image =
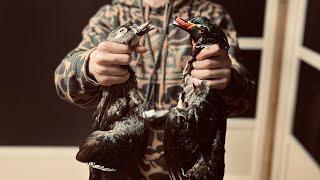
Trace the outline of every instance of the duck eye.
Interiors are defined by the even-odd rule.
[[[123,27],[119,29],[116,31],[116,36],[114,37],[115,39],[119,38],[123,36],[127,33],[128,29],[125,27]]]
[[[118,32],[119,33],[123,34],[127,32],[127,28],[123,27],[119,29]]]
[[[202,32],[210,31],[208,27],[206,26],[201,25],[197,25],[197,26],[201,31]]]

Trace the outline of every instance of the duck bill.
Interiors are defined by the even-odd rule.
[[[142,36],[150,31],[154,29],[154,27],[150,26],[150,22],[147,22],[139,26],[138,27],[138,31],[135,33],[139,36]]]
[[[196,24],[190,22],[183,19],[179,17],[175,18],[173,21],[173,25],[174,25],[186,31],[188,31],[192,29],[192,28],[196,26]]]

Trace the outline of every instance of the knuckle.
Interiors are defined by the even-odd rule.
[[[108,46],[108,42],[106,41],[102,42],[101,41],[98,45],[98,49],[101,50],[101,48]]]
[[[195,69],[191,71],[191,74],[194,78],[197,74],[197,69],[196,71]]]
[[[196,61],[195,60],[192,64],[192,65],[194,68],[198,68],[198,62]]]
[[[121,68],[121,74],[125,75],[129,73],[127,68]]]
[[[96,55],[101,57],[105,51],[102,49],[97,49],[96,51]]]
[[[125,79],[128,80],[130,76],[130,73],[128,71],[125,75]]]
[[[125,49],[124,47],[125,52],[130,52],[131,49],[130,49],[129,45],[125,45]]]
[[[226,73],[228,76],[231,75],[231,69],[229,67],[227,70],[226,68]]]
[[[203,50],[201,50],[196,56],[196,60],[201,60],[203,58],[204,54],[205,54]]]
[[[124,54],[129,52],[130,48],[129,45],[128,45],[117,43],[116,47],[114,48],[117,48],[120,53],[124,53]]]
[[[220,46],[218,44],[214,44],[213,47],[214,52],[215,51],[219,51],[220,50]]]
[[[227,83],[227,79],[225,78],[224,78],[220,81],[224,84]]]
[[[228,68],[224,68],[226,69],[223,69],[222,73],[225,75],[229,75],[230,70]]]
[[[124,59],[125,63],[129,63],[131,59],[131,56],[128,54],[124,54]]]
[[[103,54],[99,49],[95,55],[95,58],[97,62],[98,62],[102,61],[103,57]]]
[[[123,81],[123,83],[127,81],[129,79],[130,75],[129,75],[125,76],[125,77]]]
[[[98,59],[98,57],[99,57],[101,52],[99,51],[101,50],[97,49],[95,50],[91,53],[90,57],[92,57],[92,59]]]

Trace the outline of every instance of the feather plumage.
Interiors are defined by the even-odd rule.
[[[226,115],[225,104],[218,90],[210,90],[205,81],[200,81],[195,79],[191,76],[192,64],[195,60],[196,55],[205,47],[215,44],[219,44],[221,48],[229,49],[229,45],[225,34],[218,26],[212,23],[208,19],[201,17],[197,17],[187,21],[177,17],[173,24],[190,33],[192,40],[196,43],[191,58],[184,69],[182,87],[183,91],[180,96],[178,106],[170,110],[166,123],[164,141],[164,146],[165,156],[170,173],[171,179],[197,179],[222,180],[224,175],[224,150],[226,127]],[[193,86],[196,80],[199,86]]]
[[[79,148],[76,158],[79,161],[88,163],[91,167],[90,179],[94,179],[98,176],[109,173],[114,173],[117,180],[120,179],[126,175],[137,163],[143,156],[146,150],[148,139],[148,133],[144,118],[142,116],[142,102],[141,98],[138,94],[136,78],[134,71],[128,66],[127,67],[131,76],[126,83],[103,88],[102,97],[93,116],[92,132]],[[119,27],[110,33],[106,41],[108,41],[127,44],[132,47],[138,45],[140,37],[152,29],[148,23],[139,26],[131,23],[129,23]]]

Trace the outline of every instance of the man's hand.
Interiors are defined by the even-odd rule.
[[[222,90],[228,86],[231,76],[231,60],[228,54],[227,50],[220,48],[219,45],[215,44],[201,50],[199,54],[195,57],[197,61],[193,62],[193,66],[194,68],[191,72],[192,77],[196,78],[200,80],[207,80],[207,83],[211,89],[215,89]]]
[[[131,62],[131,56],[132,50],[138,53],[144,53],[147,51],[145,47],[138,46],[132,49],[127,45],[110,42],[105,41],[99,44],[96,50],[93,51],[90,55],[89,62],[88,66],[89,72],[101,85],[106,86],[110,86],[116,84],[120,84],[124,83],[129,79],[130,75],[128,71],[127,65]]]

